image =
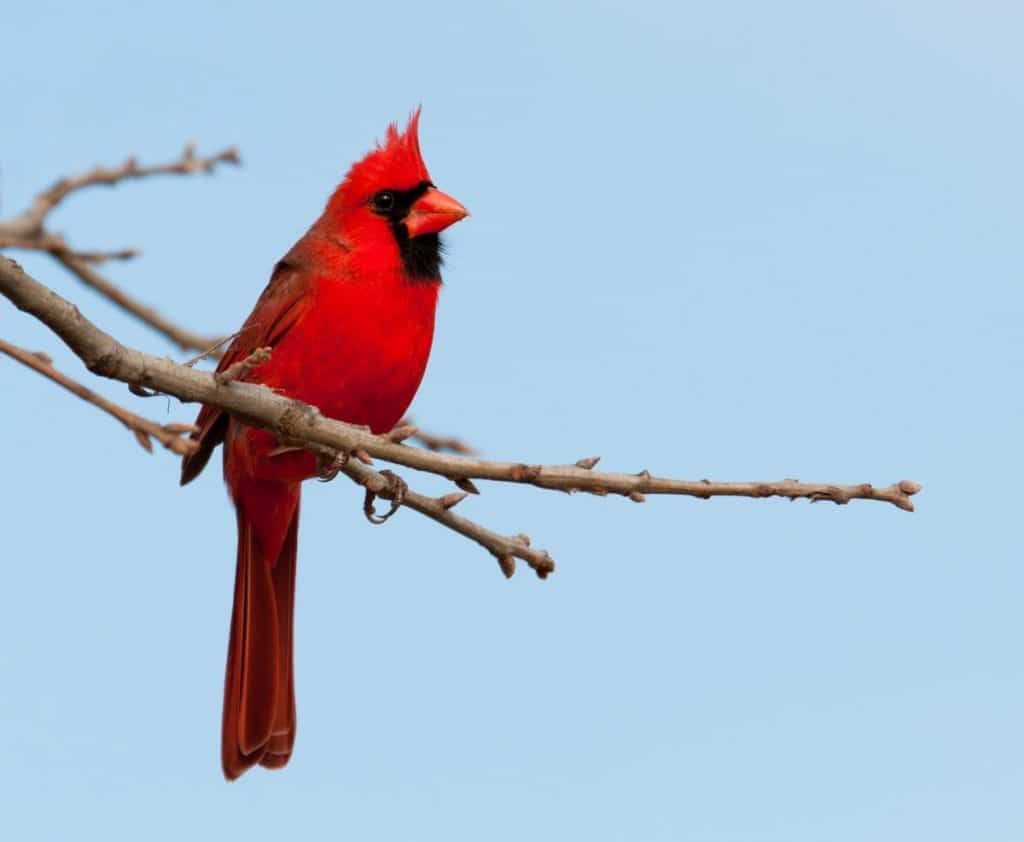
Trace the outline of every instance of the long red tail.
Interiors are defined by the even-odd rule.
[[[232,781],[257,763],[268,768],[281,768],[290,760],[296,732],[296,716],[293,675],[293,616],[299,508],[296,504],[277,559],[264,558],[254,525],[239,506],[237,514],[238,544],[234,600],[226,671],[222,734],[222,763],[225,776]]]

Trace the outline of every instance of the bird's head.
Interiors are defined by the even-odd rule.
[[[420,109],[415,109],[403,133],[393,123],[389,126],[384,140],[353,166],[328,202],[326,214],[331,223],[337,225],[353,248],[382,263],[395,256],[399,257],[406,273],[412,280],[437,280],[442,259],[439,232],[468,215],[468,211],[457,201],[436,188],[421,157],[418,135]]]

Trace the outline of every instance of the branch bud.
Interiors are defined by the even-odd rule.
[[[500,569],[506,578],[510,578],[514,575],[516,567],[515,557],[508,555],[499,558],[498,561]]]
[[[401,443],[418,433],[418,428],[412,425],[405,425],[394,428],[386,436],[392,443]]]
[[[438,499],[438,502],[446,511],[452,508],[469,496],[468,492],[452,492]]]

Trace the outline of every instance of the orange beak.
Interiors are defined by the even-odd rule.
[[[426,234],[439,232],[470,214],[457,200],[432,187],[413,203],[404,221],[410,238]]]

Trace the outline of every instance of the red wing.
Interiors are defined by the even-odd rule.
[[[294,323],[303,310],[307,280],[306,275],[295,266],[287,262],[287,258],[277,264],[268,285],[258,300],[252,312],[220,361],[216,371],[222,371],[246,357],[257,348],[275,345]]]
[[[217,371],[224,371],[234,363],[244,359],[259,347],[274,346],[298,320],[306,308],[308,276],[299,266],[289,261],[290,254],[277,264],[268,284],[242,328],[219,362]],[[197,431],[190,436],[199,442],[199,449],[183,458],[181,478],[182,485],[189,482],[202,471],[209,459],[213,449],[224,440],[228,417],[221,409],[203,405],[196,421]]]

